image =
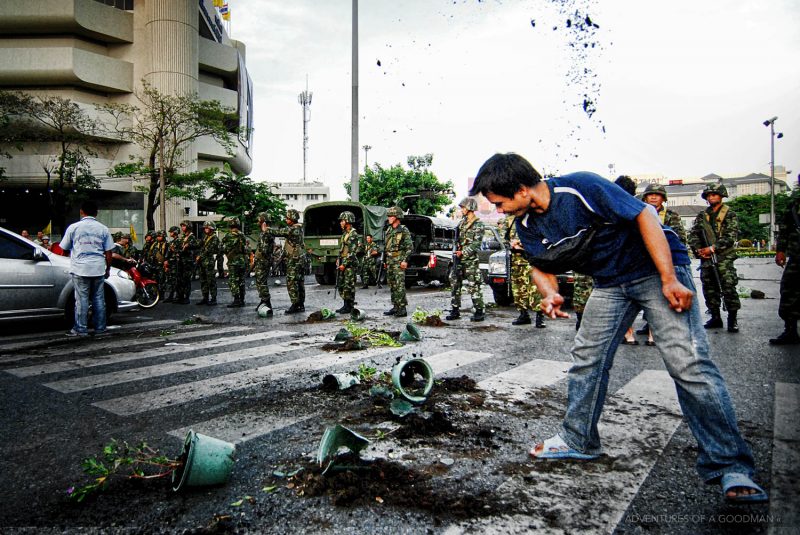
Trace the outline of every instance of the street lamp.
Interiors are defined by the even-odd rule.
[[[371,146],[367,144],[362,147],[365,152],[365,169],[369,168],[368,167],[368,153],[372,148]]]
[[[774,142],[776,135],[774,129],[774,123],[779,117],[775,116],[764,121],[763,125],[770,128],[770,142],[771,148],[770,173],[770,212],[769,235],[769,241],[770,251],[774,246],[775,216],[775,212],[774,171]],[[778,133],[777,137],[779,139],[783,137],[783,133]]]

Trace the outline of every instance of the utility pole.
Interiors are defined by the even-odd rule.
[[[365,152],[365,169],[368,169],[368,151],[371,150],[372,147],[369,145],[365,145],[361,148],[363,148]]]
[[[358,136],[359,132],[358,127],[358,0],[352,0],[352,89],[351,108],[352,112],[351,119],[351,199],[357,203],[360,197],[359,186],[358,154],[359,150]]]
[[[164,141],[162,136],[159,141],[159,202],[160,214],[159,214],[160,230],[167,231],[166,221],[165,185],[164,164]]]
[[[769,232],[769,249],[774,251],[775,241],[775,197],[774,184],[775,180],[774,165],[775,160],[774,153],[774,145],[776,136],[774,128],[774,124],[778,117],[775,116],[764,121],[762,125],[770,127],[770,147],[771,151],[770,168],[770,209]],[[778,133],[777,138],[779,139],[783,137],[783,133]]]
[[[313,93],[308,91],[308,77],[306,77],[306,90],[300,93],[298,97],[298,101],[301,105],[303,110],[303,183],[305,184],[307,176],[307,163],[308,141],[308,122],[310,122],[310,109]]]

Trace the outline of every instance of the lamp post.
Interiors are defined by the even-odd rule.
[[[775,225],[775,199],[774,184],[775,180],[774,165],[774,146],[775,136],[774,124],[778,117],[775,116],[763,122],[764,126],[770,128],[770,143],[771,149],[770,172],[770,202],[769,237],[769,246],[770,250],[773,250],[775,243],[774,239]],[[778,133],[778,137],[779,139],[783,137],[783,133]]]

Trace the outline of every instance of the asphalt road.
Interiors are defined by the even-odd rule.
[[[58,322],[0,325],[0,394],[2,401],[0,448],[0,526],[4,532],[168,532],[509,533],[539,530],[545,533],[797,533],[800,529],[798,507],[800,432],[796,416],[800,407],[800,347],[770,347],[765,339],[780,333],[775,283],[759,283],[769,298],[744,300],[739,335],[714,330],[710,335],[714,358],[728,382],[742,432],[754,450],[759,472],[756,479],[772,493],[770,504],[745,507],[724,505],[718,486],[705,486],[694,472],[695,443],[674,401],[675,395],[655,347],[621,346],[615,362],[601,432],[608,455],[594,463],[530,462],[526,453],[536,439],[546,438],[558,429],[564,406],[574,320],[548,320],[546,329],[510,326],[515,310],[491,307],[483,324],[463,319],[442,327],[421,327],[423,340],[397,348],[380,347],[339,353],[322,350],[344,324],[341,320],[307,324],[306,315],[322,307],[339,308],[331,290],[308,280],[306,314],[287,316],[281,312],[290,305],[283,285],[273,287],[274,318],[262,319],[255,314],[256,295],[250,278],[247,308],[226,309],[231,299],[222,280],[218,307],[166,304],[114,317],[110,336],[93,340],[66,339]],[[113,481],[107,490],[78,505],[66,500],[66,488],[86,480],[79,463],[112,438],[144,441],[176,457],[189,428],[237,444],[237,461],[227,485],[173,493],[168,482]],[[396,361],[416,356],[429,360],[437,379],[431,398],[417,413],[400,419],[363,384],[347,391],[329,392],[319,388],[324,374],[357,370],[361,363],[388,372]],[[323,478],[313,462],[325,427],[341,423],[372,440],[362,454],[373,468]],[[388,289],[358,290],[358,306],[367,314],[366,327],[401,332],[406,321],[381,316],[389,306]],[[449,294],[443,289],[416,288],[409,291],[410,308],[448,309]]]

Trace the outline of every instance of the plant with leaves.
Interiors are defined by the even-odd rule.
[[[80,502],[94,492],[105,490],[108,486],[112,478],[135,479],[154,479],[168,477],[177,469],[183,465],[183,461],[166,457],[144,442],[132,447],[125,441],[112,440],[104,446],[99,456],[92,456],[84,459],[81,465],[84,473],[94,478],[92,483],[71,487],[67,490],[68,498]]]
[[[351,334],[354,341],[361,342],[374,346],[401,347],[403,344],[393,338],[387,333],[383,331],[370,329],[359,325],[353,322],[345,322],[345,329]]]
[[[760,240],[769,238],[769,226],[759,222],[759,214],[770,214],[770,194],[741,195],[731,200],[725,199],[725,203],[737,214],[738,226],[738,235],[740,239]],[[785,193],[777,193],[775,197],[775,206],[776,220],[780,222],[780,215],[789,207],[791,196]]]
[[[402,167],[399,163],[387,169],[377,163],[371,168],[365,169],[359,180],[360,202],[367,205],[388,206],[398,205],[412,213],[433,216],[439,214],[451,201],[453,184],[449,181],[441,182],[429,169],[433,160],[433,154],[426,154],[422,156],[409,156],[407,160],[408,169]],[[344,184],[346,192],[350,195],[350,182]]]
[[[430,317],[441,318],[442,310],[436,309],[429,311],[421,307],[417,306],[415,310],[412,314],[412,321],[418,324],[422,324]]]
[[[107,103],[97,108],[109,118],[107,125],[110,132],[136,144],[144,151],[146,157],[116,166],[110,175],[141,177],[148,184],[140,189],[147,193],[146,218],[149,230],[155,229],[154,214],[159,205],[160,173],[160,163],[164,168],[166,189],[164,194],[175,195],[175,187],[182,189],[199,183],[208,177],[208,173],[183,173],[180,171],[194,164],[188,160],[187,150],[196,139],[207,136],[219,143],[229,155],[233,155],[237,137],[240,131],[236,113],[215,100],[201,100],[196,94],[178,95],[169,95],[162,93],[143,80],[141,89],[135,91],[136,104]]]
[[[20,113],[28,104],[32,97],[24,93],[4,91],[0,91],[0,160],[13,158],[12,151],[22,151],[23,147],[22,142],[25,137],[21,135],[23,130],[13,123],[19,122]],[[5,178],[5,167],[0,164],[0,182]]]

